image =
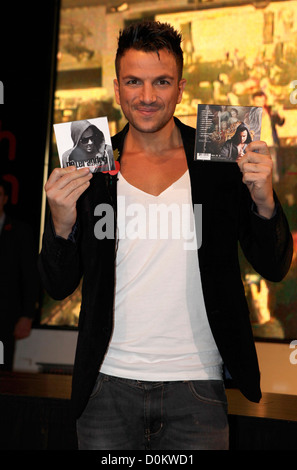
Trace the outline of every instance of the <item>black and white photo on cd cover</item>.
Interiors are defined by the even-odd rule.
[[[81,120],[63,123],[54,124],[54,129],[59,157],[61,167],[75,166],[78,168],[88,167],[92,173],[114,170],[115,166],[107,117],[99,117],[86,120]]]

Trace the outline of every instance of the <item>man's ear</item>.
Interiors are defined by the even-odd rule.
[[[114,90],[116,102],[119,106],[120,104],[120,98],[119,83],[117,79],[114,79]]]
[[[179,86],[178,84],[179,89],[177,103],[178,105],[181,102],[183,94],[186,84],[186,79],[181,79],[179,82]]]

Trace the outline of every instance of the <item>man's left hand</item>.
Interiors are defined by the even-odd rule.
[[[251,196],[257,207],[259,215],[269,219],[273,215],[275,204],[273,196],[272,177],[273,163],[266,143],[261,141],[255,141],[247,145],[245,155],[237,160],[240,169],[243,175],[242,179],[249,189]]]

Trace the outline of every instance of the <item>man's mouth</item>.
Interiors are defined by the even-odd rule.
[[[159,107],[153,106],[137,106],[136,109],[138,112],[144,115],[146,115],[148,116],[153,114],[159,110]]]

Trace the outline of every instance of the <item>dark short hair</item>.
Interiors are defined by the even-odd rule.
[[[182,79],[183,61],[183,52],[181,46],[182,36],[172,26],[167,23],[163,23],[156,21],[149,21],[145,20],[138,23],[132,24],[120,32],[118,40],[118,46],[115,61],[116,74],[119,78],[120,60],[124,55],[126,51],[130,49],[141,50],[145,52],[156,52],[158,55],[158,51],[165,49],[174,55],[178,68],[179,79]]]
[[[264,91],[260,90],[258,91],[257,91],[254,93],[253,93],[252,97],[253,99],[257,97],[263,97],[263,96],[267,98],[267,96]]]
[[[241,123],[237,128],[235,133],[233,136],[230,140],[236,145],[238,145],[240,142],[240,136],[241,132],[247,131],[247,138],[245,143],[249,143],[253,141],[252,140],[249,130],[245,124],[243,123]]]

